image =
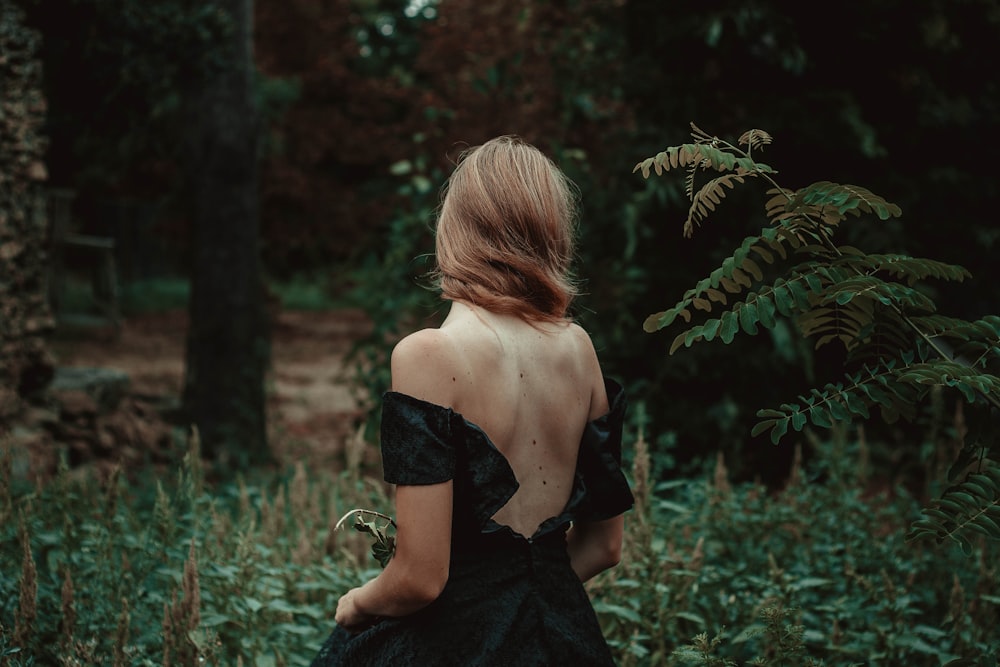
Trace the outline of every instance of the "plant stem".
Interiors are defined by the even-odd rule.
[[[335,526],[335,530],[339,529],[346,520],[353,515],[358,513],[362,513],[379,517],[387,521],[395,528],[396,526],[393,518],[377,511],[360,508],[355,508],[343,515],[338,521]]]

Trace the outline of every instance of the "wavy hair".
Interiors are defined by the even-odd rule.
[[[570,269],[574,253],[578,198],[575,186],[549,158],[517,136],[501,136],[464,152],[442,192],[443,197],[436,228],[436,267],[432,276],[444,299],[463,300],[494,312],[513,314],[530,321],[563,321],[577,290]]]

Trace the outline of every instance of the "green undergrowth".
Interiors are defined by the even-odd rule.
[[[7,464],[0,501],[0,631],[0,652],[11,665],[306,665],[331,629],[337,598],[378,571],[363,537],[348,531],[333,531],[337,518],[355,506],[387,506],[382,487],[353,473],[310,475],[302,464],[287,473],[251,482],[240,479],[207,487],[197,457],[188,456],[173,474],[115,470],[104,479],[63,469],[52,482],[12,498]]]
[[[44,486],[12,485],[10,456],[3,456],[0,496],[0,665],[216,665],[307,665],[332,626],[337,597],[379,571],[363,534],[332,529],[339,517],[355,507],[390,510],[382,485],[351,470],[334,476],[298,466],[286,472],[206,484],[194,443],[186,460],[170,473],[114,469],[108,476],[63,469]],[[822,480],[796,469],[785,491],[772,494],[753,484],[730,484],[723,465],[701,478],[651,483],[645,442],[640,436],[629,451],[637,505],[629,515],[622,565],[587,584],[603,627],[620,667],[655,665],[884,665],[888,666],[995,665],[1000,628],[997,550],[980,543],[968,559],[955,544],[907,543],[904,536],[920,505],[899,489],[870,490],[868,485],[825,468]]]
[[[756,484],[730,484],[722,457],[713,473],[701,479],[682,479],[650,485],[645,443],[638,439],[633,470],[637,503],[627,530],[623,564],[590,587],[603,625],[622,667],[654,665],[788,665],[937,667],[941,665],[995,667],[1000,644],[1000,560],[996,543],[980,540],[968,558],[955,542],[906,541],[908,526],[920,512],[920,504],[901,488],[883,487],[859,478],[853,461],[823,459],[806,469],[796,465],[784,490],[773,493]]]

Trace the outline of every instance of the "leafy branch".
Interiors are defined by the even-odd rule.
[[[694,284],[673,307],[650,315],[643,324],[646,332],[656,332],[683,320],[686,327],[675,336],[668,352],[717,339],[729,345],[741,331],[750,335],[776,327],[780,318],[791,320],[794,329],[817,348],[834,342],[843,345],[847,365],[857,370],[846,374],[847,383],[829,383],[775,409],[759,409],[753,436],[768,432],[775,445],[790,431],[800,431],[809,423],[824,428],[856,418],[869,419],[873,407],[888,421],[915,418],[918,405],[934,387],[953,392],[972,408],[992,413],[1000,410],[1000,379],[988,371],[1000,366],[1000,317],[992,315],[971,322],[938,314],[934,301],[921,286],[928,279],[960,282],[972,276],[964,267],[900,254],[873,254],[835,241],[836,233],[849,218],[886,220],[901,216],[901,208],[862,186],[819,181],[794,191],[784,188],[776,180],[777,171],[752,156],[774,141],[770,134],[756,128],[744,133],[734,145],[691,125],[693,142],[670,147],[634,166],[645,178],[684,168],[686,193],[691,202],[682,232],[689,238],[736,186],[758,178],[769,184],[764,210],[767,221],[758,234],[747,237],[709,276]],[[1000,470],[995,461],[995,432],[966,436],[965,447],[949,473],[952,483],[965,484],[975,476],[974,489],[946,493],[911,530],[910,537],[953,538],[966,548],[966,532],[977,532],[1000,541],[1000,530],[993,519],[1000,496]]]

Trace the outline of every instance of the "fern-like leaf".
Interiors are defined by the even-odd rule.
[[[634,166],[632,172],[642,172],[643,178],[648,178],[651,170],[658,175],[678,168],[701,170],[712,169],[716,171],[735,171],[740,168],[746,175],[763,173],[774,174],[775,170],[766,164],[742,155],[738,155],[710,144],[694,143],[669,147],[653,156],[639,162]]]
[[[846,376],[846,382],[828,384],[776,409],[759,410],[753,436],[767,432],[776,444],[790,431],[801,431],[809,423],[823,428],[879,411],[886,422],[916,418],[918,404],[932,391],[946,390],[962,395],[967,409],[965,444],[952,469],[968,469],[973,451],[992,452],[1000,422],[987,429],[988,438],[975,430],[973,416],[983,412],[1000,415],[1000,378],[988,372],[1000,366],[1000,315],[971,322],[936,315],[934,301],[918,287],[928,278],[959,282],[971,276],[962,266],[896,254],[868,254],[858,248],[834,243],[835,232],[849,217],[874,216],[884,221],[902,214],[898,206],[860,186],[821,181],[795,191],[783,189],[770,175],[777,172],[752,158],[751,152],[772,142],[769,134],[755,129],[744,133],[735,146],[691,124],[693,143],[671,147],[635,165],[646,179],[652,171],[686,170],[685,192],[691,203],[683,230],[688,238],[734,188],[751,177],[764,177],[771,185],[764,207],[768,223],[757,237],[749,237],[715,270],[686,293],[673,308],[651,315],[644,324],[645,331],[657,331],[682,318],[689,327],[675,336],[669,353],[703,340],[730,342],[741,332],[752,335],[775,326],[777,317],[795,318],[798,331],[820,347],[836,340],[845,345],[848,364],[862,369]],[[948,492],[915,529],[942,539],[974,531],[1000,541],[996,517],[999,476],[987,488],[979,477],[965,481],[981,491],[977,496],[970,487]],[[696,189],[698,177],[710,169],[720,173]]]
[[[790,256],[792,248],[800,242],[795,238],[783,235],[781,230],[770,228],[763,230],[760,236],[748,236],[729,258],[725,259],[722,264],[707,277],[701,280],[692,288],[686,291],[682,299],[670,309],[651,314],[645,321],[643,327],[646,332],[653,332],[669,326],[679,317],[690,323],[693,309],[711,313],[715,304],[727,305],[730,296],[738,296],[754,285],[754,281],[762,281],[765,275],[758,260],[769,266]],[[784,315],[789,314],[779,307],[779,311]]]
[[[954,344],[951,357],[958,359],[965,359],[967,365],[984,368],[991,362],[1000,361],[1000,316],[991,315],[972,322],[938,315],[914,317],[912,322],[933,339],[950,339]]]
[[[779,409],[761,409],[756,414],[762,420],[754,426],[751,433],[754,437],[768,430],[772,441],[776,445],[790,428],[799,432],[809,421],[820,428],[830,428],[833,423],[849,421],[857,417],[869,419],[871,407],[879,406],[883,419],[891,423],[901,416],[910,420],[915,414],[915,402],[931,388],[918,383],[900,383],[897,378],[908,366],[899,367],[895,361],[889,361],[872,368],[865,367],[862,371],[846,376],[847,383],[829,383],[821,390],[813,389],[810,395],[799,397],[800,403],[783,403]]]
[[[848,267],[860,274],[870,274],[882,272],[898,280],[904,280],[910,287],[922,280],[929,278],[960,282],[971,277],[969,271],[963,267],[938,261],[901,255],[879,254],[848,254],[842,251],[835,265]]]
[[[721,201],[726,195],[726,188],[734,189],[734,183],[744,183],[747,172],[741,169],[739,171],[714,178],[706,183],[693,195],[688,215],[683,227],[683,234],[686,239],[692,237],[695,225],[699,224]]]
[[[795,210],[804,205],[823,206],[832,206],[841,214],[849,213],[855,215],[873,213],[882,220],[900,216],[902,212],[898,206],[887,201],[883,198],[860,186],[839,184],[827,181],[821,181],[809,185],[796,192],[787,206],[788,210]]]
[[[899,357],[901,353],[913,351],[918,340],[912,327],[905,322],[900,314],[891,309],[882,308],[873,313],[872,319],[858,333],[856,345],[849,348],[849,361],[854,362],[876,362],[881,359]]]
[[[821,303],[845,305],[856,299],[874,299],[887,306],[895,306],[903,310],[916,310],[926,312],[934,312],[935,304],[925,294],[913,288],[896,283],[884,281],[876,276],[868,275],[859,275],[840,280],[824,293]]]
[[[1000,402],[1000,378],[955,361],[935,360],[936,361],[911,364],[896,377],[899,382],[919,385],[948,387],[958,390],[969,403],[992,399]]]
[[[987,462],[987,466],[978,472],[971,474],[960,484],[951,488],[930,506],[922,510],[922,517],[911,525],[907,540],[933,539],[940,543],[949,539],[957,543],[968,556],[972,553],[971,538],[981,535],[993,541],[1000,541],[1000,466]]]
[[[773,140],[770,134],[765,131],[757,129],[752,129],[743,133],[738,140],[738,144],[747,146],[752,149],[759,149],[766,145],[771,144]]]
[[[875,313],[873,299],[856,299],[846,305],[819,306],[802,313],[796,320],[804,337],[816,339],[815,350],[834,340],[840,340],[849,351],[855,348],[863,339],[864,334],[872,325]]]
[[[678,334],[668,350],[671,355],[681,347],[690,347],[693,343],[701,341],[711,341],[718,337],[724,343],[728,344],[734,339],[736,334],[741,330],[750,335],[757,335],[759,325],[766,329],[772,329],[777,325],[775,316],[777,309],[771,294],[760,294],[752,292],[747,295],[746,301],[736,303],[719,317],[710,319]],[[701,301],[705,300],[694,299],[695,304]]]

